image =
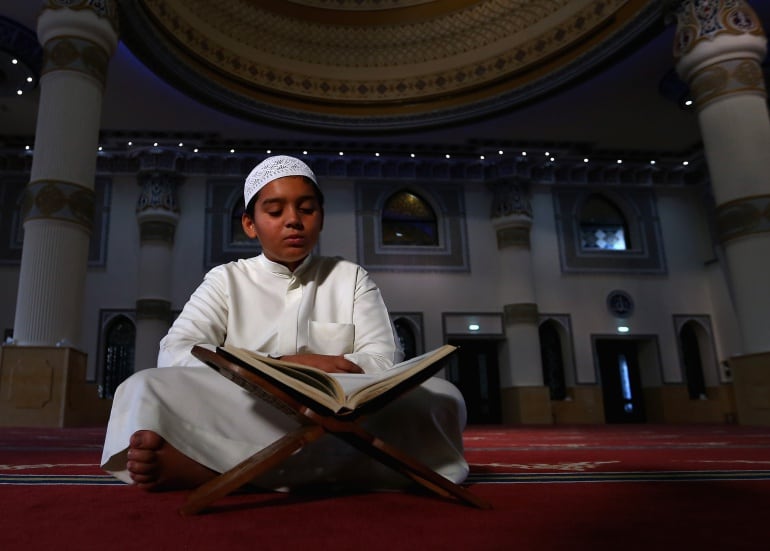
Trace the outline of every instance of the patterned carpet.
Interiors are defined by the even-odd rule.
[[[634,425],[604,425],[598,426],[546,427],[512,427],[470,426],[464,436],[467,458],[471,466],[468,484],[508,483],[669,481],[704,480],[770,480],[770,428],[723,425],[664,426]],[[0,484],[67,484],[99,485],[122,484],[99,469],[98,465],[104,433],[102,428],[51,429],[31,428],[0,428]]]
[[[623,426],[539,427],[470,427],[465,434],[466,455],[471,465],[468,489],[493,505],[491,510],[476,509],[424,494],[391,492],[338,495],[327,492],[315,495],[240,492],[223,498],[203,514],[185,518],[178,513],[188,492],[146,493],[115,481],[98,468],[104,429],[0,429],[0,548],[4,551],[134,549],[293,549],[309,547],[339,551],[446,550],[618,550],[754,550],[767,548],[766,522],[770,500],[770,428],[731,426]]]

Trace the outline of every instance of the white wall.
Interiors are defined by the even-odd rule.
[[[584,383],[596,380],[591,335],[616,335],[616,321],[606,309],[607,293],[620,288],[633,296],[637,308],[630,321],[631,335],[657,336],[661,372],[654,377],[671,382],[681,378],[673,315],[710,315],[717,338],[717,359],[728,357],[737,341],[729,298],[718,264],[709,263],[713,258],[706,219],[697,192],[684,188],[656,189],[668,275],[589,274],[566,274],[561,271],[552,197],[548,186],[535,186],[532,197],[533,221],[531,244],[536,299],[541,313],[571,315],[577,380]],[[501,313],[506,287],[514,284],[500,265],[495,232],[490,219],[492,196],[484,184],[468,183],[465,187],[466,228],[469,246],[470,273],[371,271],[391,312],[422,312],[426,347],[431,348],[443,343],[442,313],[455,312]],[[113,179],[107,260],[107,267],[88,271],[83,319],[84,346],[89,355],[89,376],[95,374],[100,309],[133,309],[137,298],[139,234],[135,208],[140,191],[133,174]],[[180,186],[178,196],[181,215],[176,231],[172,273],[172,309],[180,309],[204,275],[206,176],[192,175]],[[357,260],[355,192],[352,181],[329,179],[323,182],[327,202],[325,225],[319,245],[320,254]],[[18,268],[0,268],[0,326],[13,326]],[[717,384],[716,370],[706,369],[706,384]]]

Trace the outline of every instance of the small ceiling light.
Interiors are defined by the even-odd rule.
[[[133,146],[133,142],[132,141],[128,141],[127,144],[128,147],[132,147]]]
[[[503,150],[499,150],[498,153],[499,155],[503,155],[504,154]]]
[[[153,145],[153,147],[158,147],[158,142],[154,142]]]
[[[411,153],[410,156],[411,158],[415,158],[417,156],[413,153]]]
[[[617,164],[622,164],[623,162],[623,160],[622,159],[618,159],[617,162]]]
[[[380,153],[379,152],[375,152],[375,157],[380,157]]]
[[[550,152],[546,152],[543,154],[547,157],[551,156],[550,155]]]
[[[655,165],[656,163],[656,161],[655,160],[651,160],[650,163],[651,165]]]
[[[14,57],[11,61],[11,63],[15,65],[18,64],[18,60],[15,58]]]
[[[340,151],[339,154],[339,156],[344,156],[344,152]]]
[[[266,154],[271,154],[272,152],[269,148],[267,151],[266,149]]]
[[[23,95],[23,91],[20,89],[18,89],[16,93],[20,96]]]
[[[688,107],[692,106],[694,102],[693,100],[688,98],[689,99],[685,100],[684,105]]]
[[[623,325],[619,326],[617,328],[618,333],[628,333],[630,330],[631,329],[627,326]]]
[[[178,144],[178,148],[179,146],[180,148],[184,146],[183,142],[179,142]]]
[[[25,150],[29,151],[32,148],[28,145],[26,145],[25,148]]]
[[[199,149],[198,148],[194,148],[193,152],[196,153],[200,152],[199,151]]]
[[[584,158],[583,161],[584,163],[588,163],[589,161],[589,159],[588,158]]]
[[[550,162],[554,162],[555,161],[555,157],[550,157]]]
[[[26,79],[26,82],[31,83],[33,82],[33,78],[30,76],[29,75]]]
[[[450,159],[451,157],[451,155],[450,154],[446,154],[445,157],[446,159]]]
[[[527,152],[526,151],[522,151],[521,155],[523,156],[527,156]]]
[[[303,150],[303,155],[308,155],[308,154],[307,150]]]
[[[478,324],[473,323],[468,325],[468,329],[471,331],[479,331],[480,327]]]
[[[484,155],[480,155],[480,160],[485,160],[485,156]]]
[[[101,151],[99,152],[103,151],[103,147],[102,146],[98,146],[98,151]]]
[[[688,166],[689,164],[689,162],[687,161],[685,161],[681,164],[683,164],[683,166]]]

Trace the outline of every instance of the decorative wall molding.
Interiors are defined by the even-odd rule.
[[[723,244],[730,240],[753,235],[770,233],[770,195],[761,195],[738,199],[718,206],[716,212],[717,239]]]

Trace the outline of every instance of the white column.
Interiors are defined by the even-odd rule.
[[[137,219],[140,229],[140,242],[138,295],[136,305],[135,371],[156,367],[160,341],[168,331],[171,321],[171,274],[172,254],[175,231],[179,216],[177,201],[177,188],[183,178],[175,171],[176,153],[156,148],[152,148],[140,154],[141,168],[137,179],[142,189],[137,205]]]
[[[496,231],[503,283],[501,295],[506,338],[507,368],[501,371],[501,401],[503,422],[507,424],[553,423],[549,391],[544,385],[540,347],[538,306],[536,301],[530,244],[530,231],[532,224],[532,214],[528,190],[524,182],[502,180],[491,184],[494,194],[492,214],[492,224]]]
[[[681,2],[676,11],[678,21],[674,50],[679,74],[689,83],[695,102],[717,208],[716,214],[718,238],[724,251],[742,339],[742,348],[737,353],[750,354],[770,351],[770,285],[768,277],[770,273],[770,121],[761,63],[766,53],[766,38],[756,15],[743,0],[687,1]]]
[[[46,2],[38,21],[38,37],[44,48],[45,59],[40,82],[41,89],[32,167],[24,205],[24,236],[14,329],[14,341],[20,345],[79,345],[88,248],[94,208],[94,183],[98,134],[103,92],[108,63],[117,43],[115,2],[110,1],[70,8],[71,2]]]

